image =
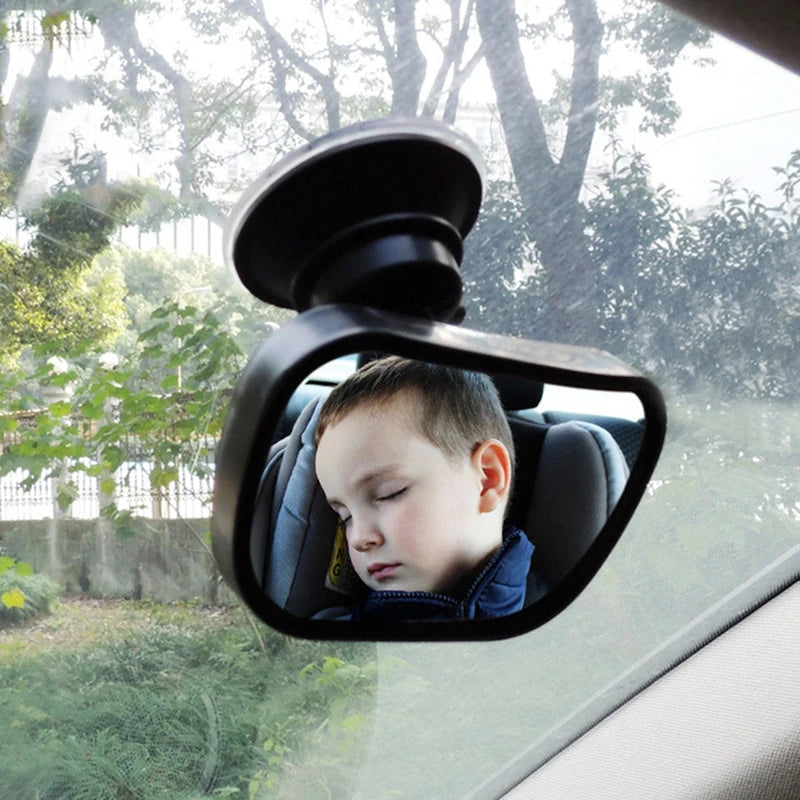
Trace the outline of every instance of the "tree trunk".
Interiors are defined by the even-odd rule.
[[[9,203],[13,205],[27,177],[34,156],[38,148],[46,119],[50,108],[47,89],[50,78],[49,73],[53,58],[52,52],[45,43],[38,53],[27,77],[20,77],[15,84],[8,103],[2,110],[5,135],[0,153],[2,160],[2,169],[7,172],[8,186],[4,193]]]
[[[595,128],[599,88],[599,62],[602,28],[593,0],[571,0],[567,4],[574,31],[574,50],[571,105],[566,138],[560,161],[553,157],[537,99],[526,71],[519,35],[514,0],[477,0],[476,11],[486,59],[497,98],[498,107],[515,179],[531,234],[536,244],[545,274],[546,338],[573,343],[597,343],[600,296],[597,268],[592,259],[582,221],[583,213],[579,195]]]
[[[393,93],[391,113],[395,115],[415,116],[418,111],[422,86],[426,71],[426,60],[418,44],[415,20],[416,0],[396,0],[394,9],[395,41],[394,54],[390,64],[390,75],[392,83]]]

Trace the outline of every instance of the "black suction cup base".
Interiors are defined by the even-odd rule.
[[[483,172],[476,146],[448,126],[428,120],[386,119],[358,125],[327,136],[287,157],[250,187],[232,213],[226,232],[226,257],[250,292],[266,302],[302,311],[323,303],[351,302],[443,321],[455,321],[463,312],[460,305],[463,290],[459,270],[463,252],[463,240],[476,220],[482,197]]]
[[[389,216],[356,226],[344,232],[323,247],[298,274],[292,287],[293,305],[301,311],[321,304],[343,302],[365,305],[440,321],[453,321],[459,313],[463,290],[459,266],[462,255],[462,241],[458,232],[444,220],[405,214]]]

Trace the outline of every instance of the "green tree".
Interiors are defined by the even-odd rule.
[[[597,282],[598,271],[584,227],[581,192],[597,130],[614,131],[624,109],[640,109],[641,127],[662,135],[671,129],[680,112],[671,94],[669,70],[687,47],[705,45],[709,36],[687,20],[640,0],[623,3],[619,14],[603,19],[595,0],[566,0],[551,16],[525,16],[519,26],[516,0],[476,0],[476,14],[486,60],[492,79],[516,185],[525,220],[538,250],[546,300],[538,330],[549,338],[572,340],[593,338],[595,331],[581,331],[586,319],[597,318],[603,300]],[[555,90],[549,93],[526,67],[526,56],[555,39],[572,48],[571,73],[555,75]],[[612,77],[602,74],[601,58],[620,46],[639,57],[639,68],[626,75]]]
[[[57,345],[68,350],[87,339],[102,345],[111,343],[123,328],[126,316],[122,300],[124,287],[112,274],[92,272],[92,259],[107,246],[113,233],[139,201],[137,192],[128,187],[101,185],[62,186],[26,215],[25,226],[33,233],[25,248],[9,243],[0,244],[0,289],[8,299],[0,305],[0,319],[4,332],[0,353],[0,358],[7,363],[16,359],[27,345]]]
[[[88,94],[105,104],[108,127],[131,136],[148,152],[161,140],[168,142],[167,191],[146,213],[150,222],[195,209],[221,220],[240,185],[234,168],[221,183],[219,170],[242,152],[269,162],[285,150],[362,118],[407,113],[459,122],[466,85],[477,66],[485,63],[491,78],[511,174],[495,167],[504,154],[489,152],[491,194],[468,244],[463,272],[471,301],[468,323],[540,338],[590,341],[621,352],[632,323],[644,332],[628,357],[648,368],[669,368],[679,354],[692,353],[678,382],[688,386],[693,371],[739,374],[753,365],[734,366],[749,307],[792,306],[792,258],[791,209],[770,210],[757,198],[720,197],[719,211],[697,217],[677,207],[667,187],[652,187],[641,159],[607,147],[606,166],[585,191],[588,165],[596,171],[602,140],[612,141],[624,115],[655,134],[668,133],[681,112],[671,93],[670,70],[684,54],[701,52],[709,36],[684,19],[640,0],[627,0],[605,12],[592,0],[570,0],[544,8],[515,0],[454,0],[399,2],[355,0],[337,5],[338,26],[332,24],[330,4],[314,0],[288,14],[256,0],[191,0],[174,23],[192,28],[210,48],[231,36],[242,42],[242,63],[209,70],[203,49],[162,51],[144,33],[153,4],[101,5],[97,11],[97,30],[106,47],[101,67],[83,78]],[[793,314],[782,313],[779,332],[760,334],[762,351],[786,361],[796,340]],[[781,276],[772,293],[754,305],[746,292],[747,280],[759,271]],[[613,76],[603,70],[620,50],[627,55],[628,71]],[[728,344],[711,355],[710,331],[721,323]],[[534,69],[537,52],[550,63],[569,65],[561,73]],[[671,322],[692,313],[692,324],[680,327]],[[642,321],[639,307],[659,308]],[[713,306],[726,303],[725,322]]]
[[[18,74],[5,102],[0,101],[0,212],[20,213],[28,242],[23,246],[7,242],[0,243],[0,324],[4,333],[0,347],[0,363],[9,366],[28,345],[58,345],[68,350],[87,338],[102,344],[111,343],[124,325],[123,285],[108,273],[92,272],[92,258],[109,244],[111,235],[139,203],[141,191],[133,187],[107,183],[104,155],[85,151],[77,139],[71,152],[61,162],[61,173],[40,204],[18,208],[49,114],[92,99],[86,83],[79,79],[66,79],[50,74],[57,44],[76,19],[90,27],[94,17],[84,10],[17,11],[0,14],[0,89],[8,79],[12,48],[23,47],[15,42],[37,33],[36,55],[27,74]]]
[[[667,379],[679,393],[701,389],[700,382],[713,375],[715,384],[731,397],[789,398],[800,389],[795,360],[800,342],[800,302],[796,288],[798,276],[797,255],[800,250],[800,207],[795,189],[800,183],[800,152],[793,153],[785,166],[776,169],[783,200],[771,208],[754,192],[733,189],[728,180],[717,183],[713,203],[700,212],[689,213],[679,207],[667,187],[652,185],[646,160],[639,154],[616,154],[596,196],[586,204],[585,222],[593,259],[599,266],[599,282],[605,299],[603,329],[607,347],[625,341],[628,358]]]
[[[290,317],[292,312],[270,306],[256,300],[236,282],[233,274],[208,257],[196,255],[180,255],[161,248],[146,251],[116,244],[99,255],[94,261],[93,272],[111,275],[125,287],[124,304],[130,324],[113,343],[113,349],[121,355],[134,354],[140,347],[137,338],[151,326],[151,314],[166,303],[173,302],[182,307],[192,306],[202,313],[212,311],[224,322],[228,331],[244,352],[251,352],[267,333]]]

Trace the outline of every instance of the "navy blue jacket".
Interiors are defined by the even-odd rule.
[[[525,534],[513,527],[506,532],[502,546],[481,569],[452,594],[420,592],[386,591],[370,591],[361,606],[353,610],[352,619],[392,621],[438,619],[458,619],[489,618],[507,615],[523,609],[531,559],[534,547]]]

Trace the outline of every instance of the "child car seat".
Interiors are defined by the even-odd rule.
[[[316,479],[314,431],[324,396],[310,401],[295,423],[290,434],[273,445],[262,478],[255,509],[251,556],[256,574],[260,576],[264,592],[279,607],[300,618],[338,616],[362,587],[350,566],[344,534]],[[586,551],[621,495],[629,473],[625,458],[611,434],[600,426],[580,420],[551,424],[517,416],[511,410],[509,420],[518,456],[514,492],[507,519],[525,531],[535,546],[532,568],[542,580],[529,583],[529,595],[541,593],[541,586],[555,586]],[[500,391],[503,402],[528,407],[531,398]]]
[[[602,528],[619,499],[629,478],[629,468],[622,451],[613,436],[605,429],[593,423],[580,420],[572,420],[554,424],[546,424],[532,483],[515,491],[508,517],[529,536],[535,546],[532,567],[547,586],[555,587],[586,552]],[[510,422],[515,443],[521,439],[520,423],[512,418]]]
[[[251,556],[256,574],[260,573],[265,594],[282,609],[300,618],[310,618],[324,609],[346,605],[357,589],[349,565],[343,534],[339,529],[337,516],[328,505],[323,492],[316,479],[314,432],[324,396],[309,402],[296,421],[289,435],[272,446],[258,493],[254,517]]]

